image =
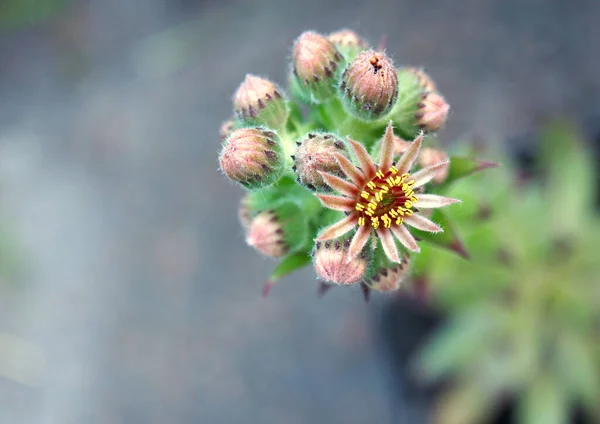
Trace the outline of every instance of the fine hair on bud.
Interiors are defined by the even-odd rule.
[[[339,87],[340,93],[347,111],[359,118],[366,120],[374,120],[382,118],[392,109],[398,98],[398,85],[397,72],[391,60],[382,52],[368,50],[361,53],[347,66],[342,75]]]
[[[338,50],[346,59],[346,61],[350,61],[356,57],[361,52],[369,48],[368,42],[363,39],[355,32],[349,29],[343,29],[330,33],[327,38],[335,45]]]
[[[365,275],[369,267],[370,259],[369,251],[366,247],[359,255],[351,258],[348,252],[350,245],[350,240],[332,240],[323,242],[318,241],[315,246],[313,253],[313,262],[315,270],[319,278],[324,282],[333,283],[339,285],[352,285],[360,282]]]
[[[313,191],[330,191],[330,187],[325,181],[321,173],[324,172],[339,176],[344,176],[336,157],[336,154],[341,154],[348,157],[346,149],[346,143],[336,135],[331,133],[309,133],[297,143],[297,148],[293,156],[294,164],[293,169],[297,176],[297,182]]]
[[[294,44],[292,56],[292,72],[295,85],[299,91],[299,95],[309,102],[318,103],[329,100],[335,95],[335,87],[338,80],[339,74],[345,63],[344,57],[337,49],[333,43],[324,36],[314,31],[306,31],[298,37]]]
[[[370,289],[382,292],[392,292],[400,289],[410,269],[410,261],[408,257],[403,257],[400,263],[393,263],[386,266],[381,266],[365,283]]]
[[[251,221],[248,227],[246,238],[247,244],[253,247],[266,256],[277,258],[285,255],[289,250],[289,246],[285,243],[284,230],[277,216],[274,211],[270,210],[257,214]]]
[[[432,78],[421,68],[413,67],[407,67],[403,69],[414,76],[416,80],[418,85],[423,93],[436,91],[436,85]]]
[[[421,101],[417,105],[418,108],[415,117],[417,125],[426,132],[435,132],[441,129],[446,122],[450,107],[443,97],[438,92],[429,92],[422,95]]]
[[[286,123],[289,113],[289,108],[287,100],[281,89],[274,83],[267,79],[248,74],[236,91],[233,97],[234,110],[239,120],[245,124],[264,125],[271,128],[282,128]]]
[[[253,127],[249,128],[242,128],[234,130],[224,142],[219,158],[220,167],[227,177],[249,189],[255,189],[270,185],[279,179],[284,170],[284,160],[280,140],[274,131],[261,127]]]

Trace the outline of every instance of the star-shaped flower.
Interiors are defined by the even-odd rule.
[[[439,171],[448,165],[449,161],[443,161],[422,169],[411,175],[410,171],[418,156],[423,138],[422,133],[412,142],[399,159],[397,163],[393,163],[394,153],[394,135],[391,121],[383,137],[379,165],[375,164],[364,147],[358,142],[348,139],[357,157],[360,168],[351,163],[346,157],[337,152],[336,159],[348,180],[323,172],[321,174],[329,186],[339,192],[342,196],[321,194],[317,196],[325,207],[347,213],[346,217],[326,229],[316,240],[323,241],[339,237],[358,227],[351,241],[348,257],[353,258],[361,251],[372,235],[378,237],[387,256],[393,262],[401,262],[394,237],[405,247],[414,252],[421,251],[406,225],[425,231],[434,232],[444,231],[438,225],[418,213],[418,209],[429,209],[442,207],[459,202],[459,200],[432,194],[423,194],[421,188],[432,179]]]

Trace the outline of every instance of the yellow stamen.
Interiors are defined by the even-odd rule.
[[[363,226],[364,226],[365,222],[365,218],[363,217],[359,217],[358,220],[358,225]]]
[[[376,184],[371,181],[366,185],[371,189],[375,189],[376,188]]]
[[[364,199],[369,200],[370,196],[368,192],[367,191],[363,191],[361,194],[361,197],[366,198]]]
[[[397,174],[398,171],[396,167],[392,166],[389,169],[390,172],[394,174]]]
[[[386,228],[390,228],[392,221],[388,216],[389,215],[385,214],[382,217],[382,219],[384,223],[384,227]]]

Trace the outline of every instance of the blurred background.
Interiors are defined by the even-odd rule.
[[[596,0],[507,0],[503,1],[455,0],[286,1],[268,0],[2,0],[0,7],[0,423],[394,423],[399,401],[390,394],[394,386],[388,361],[378,346],[384,296],[365,305],[358,290],[335,290],[317,302],[315,276],[310,268],[283,280],[265,300],[259,291],[274,264],[246,246],[236,213],[241,192],[218,172],[219,125],[231,115],[230,97],[247,72],[262,75],[285,85],[292,42],[305,29],[327,32],[349,26],[375,44],[386,35],[387,49],[397,63],[425,66],[453,108],[449,121],[440,136],[447,143],[459,138],[491,137],[526,146],[539,123],[552,116],[567,116],[588,124],[600,113],[600,24],[600,3]],[[405,323],[398,331],[415,330]]]

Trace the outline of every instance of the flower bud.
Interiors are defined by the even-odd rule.
[[[334,44],[340,53],[344,56],[347,61],[351,61],[353,59],[361,52],[369,47],[366,41],[358,36],[354,31],[347,29],[343,29],[329,34],[327,38]]]
[[[224,141],[234,129],[236,124],[234,118],[224,121],[221,125],[219,132],[220,137],[221,141]]]
[[[369,280],[365,282],[366,286],[371,289],[382,292],[390,292],[398,290],[401,286],[403,281],[409,270],[409,260],[405,256],[401,263],[395,263],[388,266],[381,267]]]
[[[351,259],[349,258],[348,251],[350,244],[350,240],[338,241],[317,242],[313,254],[313,259],[314,267],[319,278],[324,281],[334,283],[340,285],[349,285],[357,283],[363,278],[369,266],[368,249],[364,249],[359,255]]]
[[[365,120],[373,120],[381,118],[391,110],[397,100],[398,90],[397,72],[391,60],[382,52],[370,50],[361,53],[351,62],[342,74],[340,86],[341,95],[347,110],[354,115]]]
[[[247,244],[253,247],[265,255],[272,257],[280,257],[297,250],[304,242],[306,238],[306,221],[299,206],[291,202],[284,202],[269,210],[258,213],[251,221],[247,231],[246,240]]]
[[[281,90],[277,87],[275,83],[263,78],[248,74],[233,96],[233,100],[234,110],[239,120],[247,124],[261,125],[265,125],[272,128],[281,128],[285,123],[289,114],[289,108],[286,100],[283,96]]]
[[[432,91],[436,91],[436,85],[432,78],[421,68],[411,67],[406,67],[405,71],[414,75],[417,84],[424,93]]]
[[[320,172],[326,172],[335,175],[344,175],[338,162],[335,157],[336,152],[347,156],[346,147],[345,143],[334,134],[324,133],[310,133],[301,141],[297,142],[297,148],[295,154],[291,157],[294,161],[293,169],[296,173],[298,177],[298,182],[311,190],[325,191],[329,191],[330,188],[323,178]]]
[[[446,121],[450,106],[441,95],[436,92],[430,92],[422,95],[422,100],[417,104],[418,110],[415,115],[417,121],[417,125],[426,132],[435,132],[442,128]]]
[[[435,165],[441,162],[449,161],[449,157],[444,151],[436,149],[430,148],[423,148],[420,153],[418,160],[419,165],[423,168]],[[447,164],[438,170],[433,177],[433,181],[438,184],[442,182],[447,178],[449,170],[449,164]]]
[[[233,131],[225,141],[219,157],[221,170],[232,180],[249,189],[254,189],[272,184],[282,175],[284,168],[283,154],[280,141],[275,132],[261,127],[254,127],[250,128],[241,128]]]
[[[263,254],[270,257],[280,257],[285,255],[289,250],[289,246],[287,246],[284,238],[283,229],[276,214],[272,211],[266,211],[258,214],[252,220],[248,229],[246,240],[247,244],[253,247]]]
[[[311,102],[318,103],[330,99],[335,93],[335,87],[338,78],[339,70],[344,64],[344,58],[338,51],[332,42],[322,35],[311,31],[302,33],[296,41],[293,48],[293,72],[297,87],[300,89],[302,97]]]

